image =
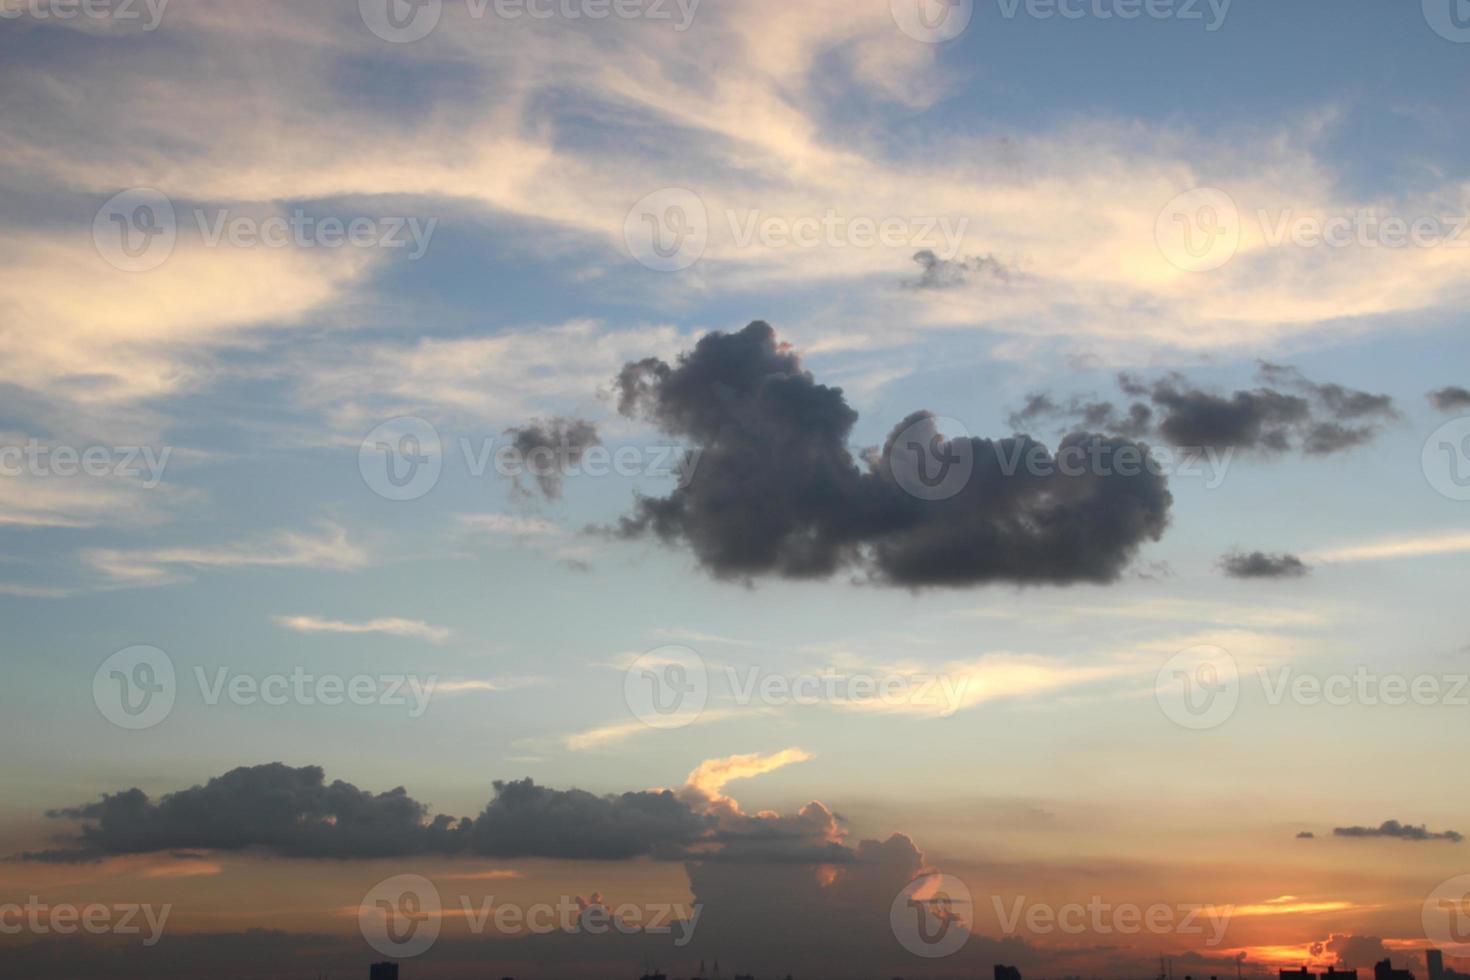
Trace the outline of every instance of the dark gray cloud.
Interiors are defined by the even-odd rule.
[[[1326,940],[1315,942],[1310,947],[1313,958],[1320,958],[1326,955],[1335,955],[1338,966],[1350,969],[1368,968],[1381,961],[1389,958],[1390,954],[1381,938],[1346,934],[1333,934]]]
[[[1259,369],[1260,387],[1224,394],[1203,390],[1176,372],[1150,382],[1124,372],[1117,378],[1120,392],[1136,401],[1124,406],[1105,400],[1070,399],[1063,402],[1046,393],[1033,393],[1009,421],[1018,432],[1049,421],[1078,425],[1133,439],[1153,435],[1175,446],[1277,453],[1296,449],[1309,456],[1330,455],[1365,444],[1378,435],[1384,423],[1400,417],[1390,396],[1310,381],[1294,368],[1262,362]]]
[[[1449,386],[1429,393],[1428,398],[1432,406],[1443,412],[1451,412],[1470,408],[1470,389],[1457,386]]]
[[[666,497],[640,497],[616,530],[625,537],[649,536],[690,547],[701,566],[719,578],[823,578],[844,569],[858,569],[874,582],[905,587],[970,585],[990,582],[1035,583],[1109,582],[1119,577],[1144,542],[1161,537],[1173,498],[1144,448],[1123,438],[1078,432],[1064,438],[1055,454],[1028,436],[999,440],[942,437],[930,412],[916,412],[896,425],[882,447],[855,458],[847,443],[857,417],[839,389],[818,383],[768,325],[757,321],[736,334],[708,334],[673,365],[656,358],[626,365],[617,380],[622,413],[643,417],[671,436],[686,439],[703,453],[691,479]],[[936,500],[922,494],[948,477],[954,481]],[[1064,458],[1101,461],[1098,466],[1058,467]]]
[[[1296,836],[1297,839],[1315,839],[1315,833],[1310,831],[1301,831]]]
[[[1392,838],[1410,841],[1425,841],[1440,840],[1457,843],[1463,841],[1463,835],[1455,831],[1430,832],[1425,825],[1416,826],[1403,824],[1396,820],[1387,820],[1377,827],[1353,826],[1335,828],[1333,832],[1335,836],[1351,838]]]
[[[1220,567],[1227,576],[1240,579],[1281,578],[1297,578],[1309,574],[1311,568],[1295,555],[1287,553],[1272,554],[1260,551],[1244,552],[1237,551],[1226,555],[1220,560]]]
[[[512,446],[525,473],[533,479],[546,499],[556,499],[561,496],[564,477],[570,466],[580,462],[587,449],[602,444],[595,423],[581,419],[558,417],[547,420],[535,420],[521,427],[507,430],[507,435],[512,437]],[[524,489],[517,477],[516,486]]]
[[[88,862],[121,855],[201,850],[234,851],[255,848],[295,858],[363,859],[428,854],[614,860],[648,856],[668,860],[691,858],[734,861],[846,861],[852,854],[838,840],[835,818],[817,803],[792,816],[743,814],[728,800],[715,807],[707,798],[665,790],[629,792],[600,796],[577,789],[559,790],[536,785],[531,779],[493,782],[494,797],[475,819],[435,815],[401,788],[377,795],[343,782],[327,783],[320,767],[293,768],[279,763],[236,769],[199,786],[153,799],[139,789],[104,795],[98,802],[51,811],[49,817],[81,823],[80,831],[61,848],[22,855],[25,860],[54,863]]]
[[[1011,269],[992,255],[974,256],[961,259],[942,259],[933,250],[925,249],[914,254],[913,261],[921,267],[921,273],[918,279],[904,282],[905,287],[920,290],[940,290],[961,287],[980,277],[1008,283],[1013,275]]]

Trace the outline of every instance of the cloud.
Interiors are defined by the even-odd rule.
[[[1201,389],[1176,372],[1149,383],[1125,372],[1117,378],[1120,391],[1136,400],[1125,407],[1106,401],[1088,401],[1074,397],[1063,404],[1047,393],[1032,393],[1023,407],[1008,419],[1017,431],[1050,420],[1082,425],[1131,439],[1151,434],[1175,446],[1278,453],[1298,449],[1308,457],[1340,453],[1373,440],[1385,422],[1400,418],[1390,396],[1350,389],[1334,383],[1320,384],[1308,380],[1295,368],[1263,362],[1258,369],[1263,385],[1225,395]]]
[[[1296,839],[1302,840],[1303,839],[1315,839],[1315,833],[1310,831],[1302,831],[1296,834]]]
[[[976,276],[984,276],[995,281],[1009,282],[1012,277],[1011,269],[992,255],[974,256],[962,259],[942,259],[928,248],[914,254],[913,261],[921,267],[920,279],[904,282],[907,288],[919,290],[936,290],[957,288],[970,284]]]
[[[1356,545],[1350,545],[1315,553],[1312,559],[1325,562],[1354,562],[1419,557],[1470,551],[1470,533],[1447,533],[1421,536],[1413,535]]]
[[[618,379],[619,411],[647,419],[669,436],[688,439],[702,454],[690,481],[663,498],[641,497],[616,530],[626,538],[649,536],[690,546],[700,565],[717,578],[825,578],[845,568],[860,569],[876,583],[906,587],[971,585],[992,582],[1055,584],[1115,581],[1143,543],[1161,537],[1172,501],[1163,477],[1141,465],[1130,475],[1115,471],[1064,473],[1044,446],[1028,439],[942,439],[929,412],[915,412],[896,426],[881,450],[868,451],[860,465],[846,443],[857,417],[840,390],[819,384],[768,325],[758,320],[736,334],[709,333],[673,365],[654,357],[626,365]],[[931,452],[948,473],[949,460],[970,461],[948,499],[923,499],[899,479],[928,473]],[[1057,453],[1110,457],[1147,451],[1123,440],[1076,432],[1062,440]]]
[[[508,430],[517,459],[530,474],[546,498],[557,499],[561,497],[563,480],[568,468],[580,462],[587,449],[602,445],[595,424],[585,420],[570,418],[554,418],[531,422],[521,427]],[[516,487],[523,489],[517,476]]]
[[[680,791],[660,789],[598,795],[577,789],[552,789],[528,779],[493,782],[493,798],[475,818],[436,815],[400,787],[377,795],[338,780],[328,784],[320,766],[291,767],[278,763],[238,768],[198,786],[153,799],[137,788],[103,796],[96,802],[50,811],[47,817],[81,824],[77,835],[62,839],[63,847],[20,855],[25,860],[47,863],[85,863],[109,857],[184,851],[235,851],[258,849],[286,857],[348,860],[424,855],[617,861],[635,858],[726,860],[844,860],[849,856],[839,843],[834,820],[818,803],[789,818],[773,813],[748,814],[718,792],[731,780],[750,778],[810,758],[797,748],[768,755],[752,754],[712,760],[696,768]]]
[[[1429,393],[1428,398],[1432,406],[1441,412],[1451,412],[1470,408],[1470,389],[1457,386],[1449,386]]]
[[[1366,968],[1389,958],[1389,952],[1381,938],[1346,934],[1333,934],[1326,940],[1315,942],[1309,947],[1313,958],[1336,957],[1337,965],[1349,969]]]
[[[422,639],[435,643],[444,642],[452,636],[452,631],[446,628],[433,626],[423,621],[399,618],[379,618],[361,622],[351,622],[327,619],[310,615],[274,616],[272,621],[286,629],[307,634],[330,633],[354,635],[363,634],[381,634],[400,637]]]
[[[370,556],[365,549],[349,540],[344,529],[332,524],[324,524],[318,533],[284,531],[244,543],[211,548],[185,546],[127,550],[113,549],[92,549],[83,553],[84,561],[120,586],[159,586],[188,580],[190,571],[254,567],[286,567],[352,571],[366,567]]]
[[[1403,824],[1396,820],[1389,820],[1376,827],[1351,826],[1334,828],[1333,834],[1338,837],[1355,838],[1392,838],[1410,841],[1422,841],[1441,840],[1456,843],[1463,841],[1463,835],[1455,831],[1430,832],[1425,825],[1416,826]]]
[[[1298,556],[1287,553],[1269,554],[1261,551],[1245,552],[1236,551],[1225,555],[1220,561],[1220,566],[1227,576],[1239,579],[1262,579],[1300,578],[1309,574],[1310,569]]]

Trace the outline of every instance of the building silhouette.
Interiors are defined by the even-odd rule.
[[[399,980],[399,964],[388,962],[373,964],[370,969],[370,980]]]
[[[1430,949],[1425,952],[1426,971],[1429,980],[1470,980],[1470,975],[1444,966],[1443,955],[1442,951],[1438,949]]]
[[[994,964],[994,980],[1022,980],[1020,971],[1017,967],[998,964]]]
[[[1375,980],[1415,980],[1413,973],[1407,970],[1393,968],[1389,957],[1375,964],[1374,971]]]

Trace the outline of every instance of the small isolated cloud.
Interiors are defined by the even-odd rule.
[[[1457,386],[1449,386],[1429,393],[1428,398],[1432,406],[1441,411],[1448,412],[1470,409],[1470,389]]]
[[[940,290],[961,287],[981,277],[1001,282],[1009,282],[1012,277],[1011,269],[992,255],[972,256],[967,258],[945,259],[938,256],[933,250],[925,249],[914,254],[913,261],[921,267],[920,277],[916,280],[908,280],[903,284],[908,288],[918,290]]]
[[[1409,841],[1445,841],[1455,843],[1463,841],[1463,835],[1453,830],[1438,832],[1430,832],[1425,825],[1403,824],[1396,820],[1388,820],[1376,827],[1352,826],[1335,828],[1333,832],[1335,836],[1349,838],[1390,838]]]
[[[287,531],[241,543],[211,547],[172,547],[124,550],[118,549],[94,549],[83,553],[84,561],[118,585],[131,586],[158,586],[188,580],[192,572],[240,568],[302,568],[353,571],[366,567],[370,561],[367,550],[349,540],[345,530],[335,525],[325,524],[316,533]]]
[[[1260,551],[1245,552],[1237,551],[1223,556],[1219,564],[1224,573],[1231,578],[1244,579],[1266,579],[1299,578],[1308,575],[1311,568],[1295,555],[1287,553],[1268,553]]]
[[[1310,831],[1301,831],[1296,835],[1296,839],[1302,840],[1303,839],[1315,839],[1315,833]]]
[[[1466,552],[1470,550],[1470,532],[1407,536],[1326,550],[1311,556],[1316,560],[1327,562],[1352,562],[1399,559]]]
[[[756,777],[790,765],[808,761],[813,757],[797,747],[774,753],[738,755],[704,762],[691,773],[686,781],[686,786],[712,799],[719,799],[725,785],[732,781]]]
[[[531,477],[546,499],[557,499],[561,497],[564,478],[570,467],[580,462],[588,449],[602,444],[595,423],[573,418],[553,418],[548,420],[537,420],[520,427],[507,430],[522,473],[515,477],[515,486],[523,492],[530,493],[520,481],[521,474]]]
[[[359,622],[333,620],[311,615],[273,616],[273,622],[286,629],[307,634],[346,634],[350,635],[375,634],[421,639],[436,643],[444,642],[452,636],[452,631],[447,628],[433,626],[423,621],[400,618],[380,618]]]

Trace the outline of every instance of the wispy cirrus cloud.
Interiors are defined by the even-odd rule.
[[[379,634],[399,637],[423,639],[435,643],[445,642],[454,634],[449,628],[434,626],[421,620],[390,617],[357,622],[328,619],[311,615],[279,615],[271,618],[276,624],[291,631],[309,634],[344,634],[348,635]]]
[[[136,549],[91,549],[83,553],[84,562],[116,585],[137,587],[165,585],[187,580],[199,571],[247,568],[305,568],[341,571],[358,571],[370,564],[370,554],[367,549],[351,540],[344,528],[327,522],[314,532],[282,531],[240,543],[216,546],[184,546]]]

